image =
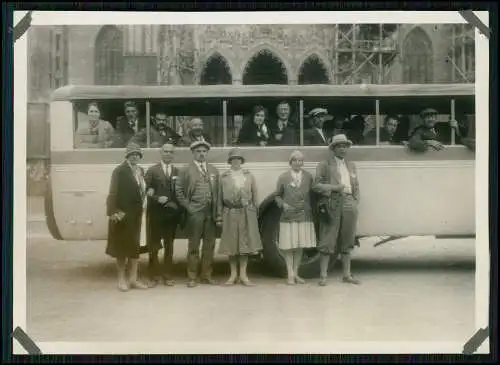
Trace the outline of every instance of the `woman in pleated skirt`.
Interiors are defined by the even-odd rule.
[[[276,202],[282,211],[280,219],[279,236],[279,247],[284,254],[287,268],[288,278],[287,282],[291,285],[298,283],[303,284],[305,282],[298,274],[304,248],[316,247],[316,238],[311,205],[311,199],[313,178],[311,174],[303,169],[304,157],[300,151],[294,151],[291,155],[289,161],[291,168],[280,176],[277,183]]]

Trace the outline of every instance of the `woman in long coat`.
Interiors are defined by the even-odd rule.
[[[222,234],[218,253],[229,256],[231,273],[226,285],[231,285],[236,283],[238,279],[238,262],[240,266],[239,279],[243,285],[250,286],[255,285],[248,279],[247,271],[248,256],[259,252],[263,248],[258,227],[257,214],[257,196],[255,179],[249,171],[241,167],[245,160],[237,147],[229,152],[228,162],[232,167],[222,174],[219,186],[219,202],[222,213]]]
[[[138,280],[138,261],[140,250],[140,236],[144,204],[146,195],[143,169],[137,164],[142,157],[142,152],[139,145],[131,143],[127,147],[125,161],[115,168],[112,174],[110,188],[107,200],[107,214],[109,218],[108,235],[106,254],[116,259],[118,274],[118,289],[126,292],[130,287],[144,290],[148,287]],[[129,284],[125,275],[128,260],[129,267]]]
[[[277,190],[275,199],[278,206],[283,210],[280,218],[279,239],[279,248],[283,251],[286,263],[288,276],[288,284],[292,285],[296,283],[306,283],[298,274],[298,271],[302,258],[304,248],[316,247],[316,239],[311,202],[312,186],[314,181],[312,175],[303,169],[303,154],[299,151],[294,151],[291,155],[289,161],[291,168],[280,176],[277,183]]]

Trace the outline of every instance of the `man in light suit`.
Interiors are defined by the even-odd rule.
[[[327,285],[327,279],[330,257],[336,258],[340,253],[343,270],[343,283],[360,284],[351,274],[351,253],[355,245],[356,230],[358,215],[358,206],[360,198],[359,183],[355,164],[345,159],[346,153],[352,143],[343,133],[333,137],[329,147],[332,152],[332,157],[319,163],[316,170],[316,175],[313,190],[321,196],[318,200],[319,220],[319,242],[316,249],[321,253],[320,264],[320,280],[319,285],[323,286]]]
[[[145,176],[148,197],[147,212],[147,243],[149,255],[149,278],[153,286],[157,285],[159,278],[163,279],[163,284],[170,286],[174,286],[172,275],[173,245],[177,228],[180,220],[180,215],[181,211],[175,195],[175,180],[178,175],[178,170],[172,163],[174,152],[174,145],[167,143],[162,146],[161,151],[161,161],[157,164],[149,168]],[[159,269],[158,252],[162,247],[162,240],[164,249],[163,264],[163,268]]]
[[[187,167],[180,172],[176,185],[176,195],[178,202],[186,209],[186,223],[189,234],[188,245],[188,266],[187,270],[188,278],[188,287],[197,287],[200,242],[203,238],[200,274],[199,278],[202,284],[218,284],[211,278],[217,227],[221,220],[217,202],[219,174],[216,168],[206,162],[206,157],[211,146],[207,141],[195,141],[190,146],[194,159]]]

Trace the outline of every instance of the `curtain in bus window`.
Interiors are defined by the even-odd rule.
[[[432,59],[433,55],[432,50],[432,42],[426,33],[420,28],[416,26],[407,36],[403,48],[403,52],[404,56],[403,61],[404,68],[403,79],[404,83],[432,83]]]
[[[99,85],[118,85],[122,83],[123,65],[123,39],[121,30],[114,26],[107,26],[109,25],[103,27],[96,38],[95,51],[95,83]]]

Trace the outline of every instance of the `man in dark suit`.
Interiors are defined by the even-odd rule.
[[[181,137],[172,128],[167,125],[167,117],[166,112],[157,112],[155,116],[151,118],[152,122],[150,126],[150,148],[157,148],[162,146],[167,143],[176,144]],[[147,128],[145,127],[141,129],[132,137],[131,142],[134,142],[138,144],[142,147],[147,147]]]
[[[201,282],[207,284],[217,284],[211,277],[215,245],[217,225],[221,222],[220,213],[218,209],[218,194],[219,174],[216,168],[206,162],[206,157],[211,145],[204,141],[195,141],[190,147],[195,160],[180,172],[176,184],[176,196],[178,201],[186,210],[186,221],[189,234],[188,247],[188,266],[187,270],[188,278],[188,287],[197,287],[200,242],[203,238],[200,277]]]
[[[117,118],[116,126],[115,131],[115,137],[112,146],[114,148],[122,148],[126,146],[129,142],[132,143],[131,139],[132,139],[137,132],[146,127],[145,122],[139,118],[139,113],[138,108],[136,103],[132,101],[127,101],[124,105],[125,116],[121,116]]]
[[[148,199],[147,212],[147,242],[149,254],[149,278],[153,286],[157,285],[160,278],[163,279],[163,284],[173,287],[174,283],[172,276],[173,246],[176,231],[179,223],[180,209],[175,196],[175,180],[178,175],[178,170],[172,163],[174,152],[174,146],[171,144],[164,144],[161,149],[161,161],[157,164],[149,168],[145,176]],[[159,268],[158,253],[162,246],[162,240],[164,249],[163,264],[163,269]]]
[[[202,141],[207,142],[210,146],[211,142],[211,139],[208,134],[204,132],[204,124],[201,118],[193,118],[189,124],[190,128],[189,132],[179,139],[179,146],[188,147],[193,143],[198,141]]]
[[[295,127],[297,127],[294,122],[290,120],[291,110],[290,106],[287,101],[283,101],[278,104],[276,109],[277,117],[278,118],[271,123],[271,138],[270,145],[296,146],[299,142],[298,138],[299,134]]]
[[[307,115],[311,122],[312,127],[304,132],[304,144],[307,146],[328,146],[328,137],[323,129],[323,125],[325,118],[329,117],[327,109],[321,108],[315,108],[310,111]]]

